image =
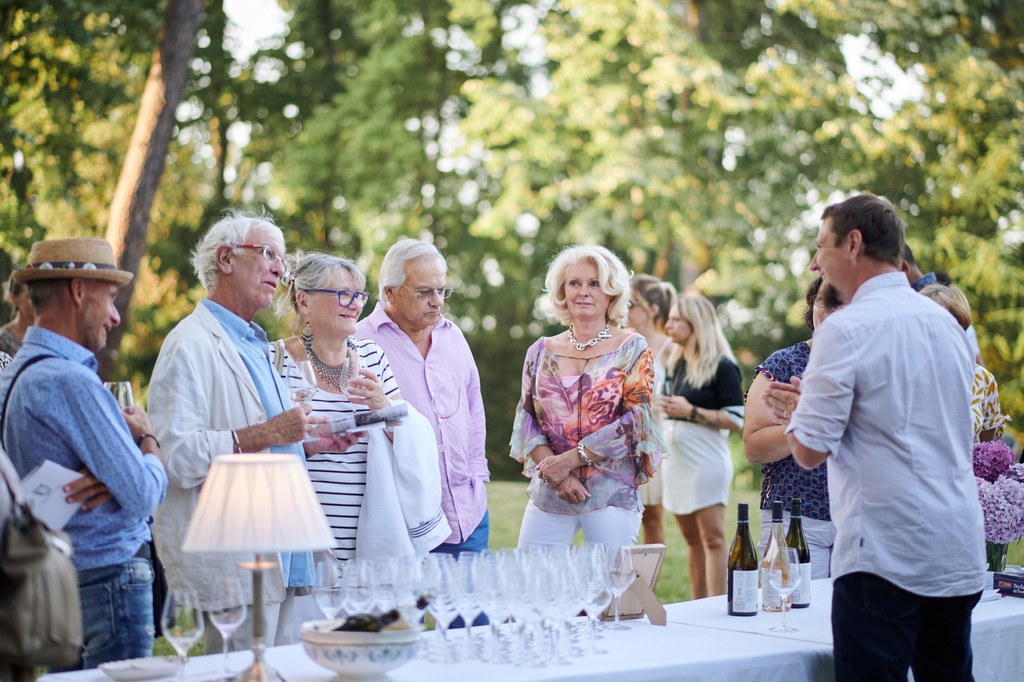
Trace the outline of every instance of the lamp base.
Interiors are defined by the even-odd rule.
[[[284,682],[278,672],[263,661],[260,654],[251,666],[237,676],[236,682]]]

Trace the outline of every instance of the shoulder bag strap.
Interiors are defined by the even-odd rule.
[[[0,444],[6,449],[4,437],[4,426],[8,404],[16,382],[24,371],[36,363],[42,360],[57,357],[52,355],[39,355],[31,358],[19,367],[9,385],[8,390],[3,400],[2,409],[0,409]]]

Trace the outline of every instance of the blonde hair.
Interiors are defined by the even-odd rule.
[[[674,373],[680,361],[686,360],[686,381],[692,388],[699,388],[711,382],[715,376],[721,357],[725,357],[735,363],[735,359],[718,319],[714,305],[706,298],[698,294],[682,294],[677,297],[674,307],[681,319],[692,326],[692,333],[683,344],[675,344],[668,362],[669,371]]]
[[[970,305],[967,298],[959,288],[954,285],[930,284],[922,289],[919,293],[934,301],[949,311],[964,330],[971,326],[972,320]]]
[[[624,325],[628,311],[628,294],[630,287],[630,274],[620,259],[605,247],[596,245],[573,245],[562,250],[550,265],[545,280],[545,287],[553,306],[556,319],[563,324],[569,325],[572,321],[569,314],[564,289],[568,266],[584,262],[591,262],[596,267],[602,291],[611,297],[606,314],[607,321],[617,326]]]

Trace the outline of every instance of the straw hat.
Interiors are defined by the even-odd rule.
[[[13,278],[20,282],[73,278],[109,281],[121,286],[129,282],[133,277],[132,273],[118,269],[112,248],[106,240],[99,238],[71,238],[39,241],[32,245],[28,264],[13,273]]]

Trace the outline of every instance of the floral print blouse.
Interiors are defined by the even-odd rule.
[[[771,509],[771,503],[775,500],[783,501],[785,509],[789,510],[792,498],[801,497],[803,517],[830,522],[830,514],[827,484],[827,466],[824,462],[814,469],[806,470],[799,466],[790,454],[781,460],[761,465],[763,476],[760,505],[761,510]],[[800,342],[792,346],[773,352],[755,371],[764,375],[768,380],[786,383],[794,376],[800,377],[806,368],[810,353],[810,346],[805,342]]]
[[[635,334],[617,348],[587,362],[580,377],[561,377],[558,372],[558,355],[549,351],[543,337],[527,350],[522,379],[522,396],[516,410],[511,443],[511,456],[524,464],[524,475],[532,478],[527,494],[541,510],[561,514],[580,514],[610,506],[636,511],[642,509],[636,488],[648,480],[667,448],[653,412],[652,399],[654,376],[653,356],[643,336]],[[559,498],[554,488],[534,476],[535,463],[528,455],[538,446],[549,445],[556,454],[575,448],[580,441],[595,457],[593,465],[580,467],[573,471],[590,493],[591,497],[581,504],[571,504]]]
[[[1000,429],[1010,418],[1003,414],[1000,406],[997,383],[991,372],[981,365],[975,365],[973,380],[971,404],[972,420],[974,435],[974,442],[978,442],[981,432],[992,429]]]

